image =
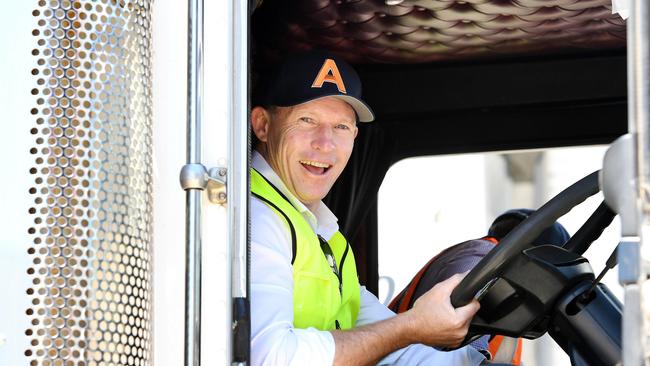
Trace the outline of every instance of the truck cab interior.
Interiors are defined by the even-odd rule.
[[[361,283],[376,294],[379,288],[377,194],[388,169],[401,159],[434,155],[608,144],[627,132],[626,24],[618,14],[612,14],[612,0],[401,0],[258,0],[252,7],[252,83],[287,53],[316,49],[337,53],[353,64],[362,79],[364,100],[373,108],[377,119],[371,124],[360,124],[355,149],[346,170],[325,200],[338,217],[341,228],[353,244]],[[574,365],[615,364],[621,360],[621,306],[603,285],[591,290],[595,276],[581,256],[614,215],[605,205],[599,207],[565,248],[533,247],[529,244],[544,228],[599,189],[597,174],[592,174],[558,195],[512,233],[466,278],[451,299],[461,305],[483,290],[483,309],[473,322],[470,334],[494,333],[535,338],[547,332],[566,351]],[[544,289],[530,288],[531,279],[549,284]]]

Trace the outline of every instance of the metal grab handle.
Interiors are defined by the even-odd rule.
[[[186,191],[191,189],[206,190],[208,195],[210,202],[223,205],[227,202],[227,168],[223,167],[216,167],[208,170],[201,164],[187,164],[181,169],[180,178],[181,187]]]
[[[202,175],[198,166],[201,161],[201,123],[203,115],[202,99],[203,95],[203,26],[204,20],[203,7],[203,0],[188,0],[188,59],[187,142],[187,164],[183,171],[192,178],[191,187],[186,189],[186,264],[185,287],[185,325],[184,360],[185,366],[200,366],[201,312],[201,268],[202,254],[201,231],[201,188],[195,185],[200,183]]]

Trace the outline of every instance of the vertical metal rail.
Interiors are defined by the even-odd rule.
[[[184,362],[185,366],[200,366],[201,305],[201,266],[202,254],[201,231],[201,199],[202,189],[194,187],[186,190],[186,256],[185,331]],[[201,126],[203,114],[202,96],[203,92],[203,72],[202,68],[203,58],[203,0],[188,0],[188,74],[187,85],[188,89],[187,122],[187,163],[190,167],[201,163]]]
[[[650,212],[650,202],[648,198],[648,182],[650,182],[650,112],[650,74],[650,2],[642,0],[633,0],[633,6],[627,30],[628,44],[628,111],[629,115],[628,124],[630,132],[636,134],[637,149],[635,158],[638,163],[636,172],[639,184],[637,195],[643,205],[643,212]]]
[[[229,131],[229,186],[234,188],[228,190],[229,211],[228,209],[229,242],[232,246],[232,277],[233,317],[232,321],[233,335],[233,364],[241,365],[249,363],[250,345],[250,312],[248,295],[248,269],[249,251],[248,234],[249,230],[248,219],[249,203],[248,199],[249,185],[249,104],[248,100],[249,88],[249,64],[248,60],[249,40],[248,8],[249,1],[231,0],[229,4],[229,12],[230,26],[232,37],[230,47],[232,53],[230,61],[231,93],[229,103],[230,108]]]
[[[622,226],[630,228],[628,241],[624,236],[622,244],[627,244],[619,254],[622,259],[619,271],[619,278],[625,289],[625,304],[623,320],[623,365],[644,365],[646,361],[647,340],[643,286],[647,275],[643,264],[647,258],[648,244],[650,221],[650,205],[647,185],[650,180],[650,137],[649,64],[650,60],[649,27],[650,3],[646,0],[633,0],[630,16],[627,26],[628,92],[628,127],[635,146],[627,164],[634,164],[637,170],[633,173],[636,183],[636,191],[633,198],[636,203],[634,222],[626,223],[622,221]],[[630,234],[635,234],[635,238]]]

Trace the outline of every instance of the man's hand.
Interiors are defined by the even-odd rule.
[[[371,324],[345,331],[331,331],[334,338],[336,347],[334,365],[361,365],[374,364],[382,357],[391,352],[409,345],[419,343],[440,347],[455,347],[460,345],[467,332],[470,321],[481,305],[475,300],[465,306],[455,309],[450,303],[450,294],[458,284],[465,274],[459,274],[439,283],[417,300],[412,309],[388,319]]]
[[[450,294],[466,274],[457,274],[446,280],[437,284],[417,300],[412,309],[407,312],[413,333],[414,341],[437,347],[456,347],[460,345],[467,333],[471,319],[480,307],[479,303],[475,300],[462,307],[454,308],[450,301]]]

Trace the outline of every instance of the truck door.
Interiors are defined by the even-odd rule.
[[[246,359],[246,238],[248,145],[247,140],[247,2],[190,2],[41,0],[3,3],[0,43],[4,51],[0,77],[3,134],[0,155],[2,166],[0,263],[2,297],[0,308],[0,365],[101,365],[106,364],[163,365],[228,363]],[[200,164],[218,180],[199,174],[200,182],[179,181],[179,171],[188,164],[196,168]],[[233,353],[232,297],[238,298],[235,315],[243,316],[233,327],[245,339],[238,353]],[[206,15],[203,29],[197,21],[202,11]],[[228,191],[218,182],[228,180]],[[207,192],[215,193],[211,201]]]

